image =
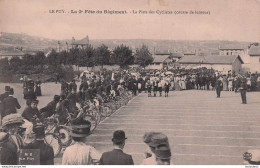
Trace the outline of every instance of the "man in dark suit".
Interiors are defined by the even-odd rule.
[[[35,134],[35,141],[31,143],[24,147],[26,149],[40,149],[40,165],[54,165],[54,152],[52,147],[45,143],[44,139],[45,135],[44,125],[36,125],[33,127],[33,131]]]
[[[3,100],[9,96],[9,94],[10,86],[5,86],[5,93],[1,94],[0,95],[0,125],[3,125],[1,124],[2,118],[2,114],[4,113],[4,109]]]
[[[44,107],[40,109],[40,111],[42,118],[46,118],[51,116],[56,113],[56,107],[59,101],[60,101],[60,97],[59,95],[55,95],[53,99],[54,100],[49,103]]]
[[[3,100],[4,110],[3,115],[2,113],[2,117],[3,117],[9,114],[17,113],[17,109],[20,109],[21,108],[20,104],[19,104],[17,99],[13,97],[14,93],[14,92],[13,88],[10,88],[9,92],[9,96]]]
[[[247,85],[247,81],[244,75],[242,79],[241,78],[240,92],[241,92],[242,104],[247,104],[246,97]]]
[[[113,140],[114,150],[108,152],[104,152],[101,157],[100,161],[100,165],[134,165],[134,163],[131,155],[129,155],[123,152],[123,149],[125,145],[125,140],[127,139],[125,136],[125,132],[121,130],[118,130],[114,132],[112,142]]]
[[[221,80],[220,81],[220,76],[216,82],[216,88],[217,98],[220,98],[220,93],[223,88],[223,84]]]

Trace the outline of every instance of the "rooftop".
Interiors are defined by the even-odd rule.
[[[259,46],[252,45],[249,50],[249,55],[252,56],[260,56],[260,46],[258,45]]]
[[[179,63],[194,64],[231,64],[238,58],[242,64],[243,63],[244,63],[240,56],[230,55],[228,56],[184,56],[179,62]]]
[[[71,44],[72,45],[85,45],[89,44],[89,38],[87,35],[86,37],[80,40],[73,41]]]
[[[155,56],[153,62],[154,63],[160,63],[164,62],[168,57],[169,59],[169,56]]]

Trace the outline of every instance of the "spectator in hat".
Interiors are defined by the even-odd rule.
[[[15,144],[10,138],[10,137],[9,133],[4,132],[0,132],[0,165],[17,165],[18,163],[18,157],[17,148]]]
[[[48,103],[45,107],[41,108],[40,111],[42,118],[46,118],[50,117],[56,113],[56,107],[60,100],[60,96],[59,95],[55,95],[52,101]]]
[[[33,127],[33,131],[35,135],[35,140],[31,143],[24,147],[24,149],[39,149],[40,151],[40,165],[54,165],[54,152],[52,147],[45,143],[44,136],[45,138],[45,133],[44,126],[42,125],[36,125]]]
[[[23,147],[23,142],[22,138],[18,133],[19,129],[24,122],[24,121],[21,115],[17,113],[15,114],[10,114],[4,117],[2,121],[2,128],[4,132],[8,133],[10,137],[9,140],[10,141],[14,144],[16,153],[19,153],[21,148]]]
[[[89,135],[90,131],[91,123],[81,118],[72,121],[72,129],[70,133],[70,135],[72,138],[74,142],[71,146],[67,147],[65,151],[64,152],[62,159],[62,164],[65,165],[84,165],[97,164],[100,159],[101,154],[93,147],[86,144],[85,143],[85,137]]]
[[[217,81],[216,82],[216,88],[217,98],[220,98],[220,94],[223,88],[223,84],[220,77],[219,77]]]
[[[162,144],[164,145],[160,145],[156,147],[155,152],[157,165],[170,165],[171,163],[171,151],[169,145],[168,145]]]
[[[1,126],[2,116],[4,112],[4,109],[3,100],[9,96],[9,94],[10,86],[5,86],[5,93],[1,94],[0,95],[0,124]]]
[[[151,153],[151,157],[149,157],[143,160],[141,164],[142,165],[156,165],[157,163],[155,153],[156,148],[161,145],[168,145],[169,147],[168,137],[165,135],[161,133],[155,132],[149,132],[145,134],[143,138],[144,143],[145,143],[149,146]]]
[[[33,86],[29,86],[31,87],[28,87],[28,91],[25,95],[25,99],[34,100],[38,99],[37,98],[37,97],[34,91],[34,87]]]
[[[134,165],[134,163],[131,155],[129,155],[123,152],[123,149],[125,145],[125,140],[127,139],[125,136],[125,132],[121,130],[118,130],[114,132],[112,140],[114,148],[113,150],[108,152],[104,152],[101,157],[100,162],[101,165]]]
[[[40,79],[39,78],[38,76],[37,79],[35,83],[35,95],[38,96],[42,96],[41,89],[41,85],[42,83]]]
[[[37,106],[39,102],[38,100],[27,100],[26,105],[27,103],[27,107],[24,110],[22,114],[22,117],[32,123],[35,123],[38,118],[38,121],[41,117],[40,113],[37,107]]]
[[[247,104],[246,95],[247,87],[247,83],[245,82],[247,82],[245,77],[244,74],[241,80],[240,88],[239,89],[241,93],[242,104]]]
[[[4,117],[9,114],[17,113],[17,109],[20,109],[21,107],[17,99],[17,98],[14,97],[13,94],[14,96],[14,92],[13,88],[10,88],[9,92],[9,96],[3,100],[4,112],[2,113],[2,117]]]

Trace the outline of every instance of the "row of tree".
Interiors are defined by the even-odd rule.
[[[47,56],[42,52],[37,52],[36,55],[31,55],[27,54],[21,58],[17,57],[13,57],[9,60],[5,59],[0,60],[0,72],[9,71],[17,72],[18,71],[31,70],[36,67],[42,67],[46,65],[54,67],[61,65],[74,65],[83,67],[86,66],[90,67],[98,65],[103,67],[103,65],[118,65],[122,68],[126,67],[132,64],[137,64],[143,67],[147,66],[149,64],[154,60],[147,46],[143,45],[142,47],[137,49],[135,55],[130,48],[124,45],[120,45],[115,47],[113,51],[110,51],[107,46],[103,44],[95,49],[92,45],[88,45],[83,48],[73,48],[68,51],[57,52],[53,49]]]

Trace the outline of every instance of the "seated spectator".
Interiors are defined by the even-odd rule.
[[[114,148],[112,151],[106,152],[103,153],[100,160],[100,165],[134,165],[134,163],[131,155],[129,155],[123,152],[123,149],[125,145],[125,140],[127,139],[125,136],[125,132],[121,130],[118,130],[114,132],[112,140]]]

